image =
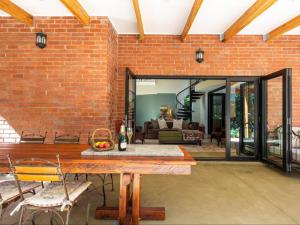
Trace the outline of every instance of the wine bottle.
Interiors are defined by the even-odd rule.
[[[126,135],[125,126],[123,123],[120,128],[120,132],[118,138],[118,150],[121,151],[126,151],[127,143]]]

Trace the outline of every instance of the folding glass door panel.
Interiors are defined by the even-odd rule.
[[[125,122],[126,127],[128,127],[132,128],[133,132],[133,135],[132,140],[134,143],[135,139],[135,131],[136,109],[136,81],[135,76],[131,70],[127,68],[126,69],[126,82],[125,86],[126,88],[125,107]]]
[[[209,114],[208,121],[208,131],[209,135],[212,131],[221,131],[225,129],[225,94],[211,93],[213,94],[208,94],[208,116]]]
[[[271,164],[273,164],[281,168],[286,171],[290,171],[291,167],[291,96],[291,84],[290,79],[291,73],[291,69],[285,69],[269,75],[262,78],[262,122],[263,138],[262,142],[263,152],[263,160]]]
[[[253,159],[257,158],[258,154],[257,148],[258,144],[258,131],[257,127],[258,121],[258,83],[257,79],[229,79],[227,83],[226,125],[226,136],[227,158],[234,159]]]

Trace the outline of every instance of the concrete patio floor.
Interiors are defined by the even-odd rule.
[[[142,221],[141,224],[256,224],[300,224],[300,176],[283,174],[277,170],[264,165],[260,163],[236,162],[231,163],[227,162],[201,162],[193,168],[192,176],[158,176],[146,175],[142,177],[142,204],[145,206],[166,206],[166,221]],[[95,192],[91,192],[84,196],[72,212],[71,224],[84,224],[85,219],[85,207],[88,199],[92,204],[89,224],[118,224],[114,221],[94,220],[93,215],[96,206],[100,204],[102,198]],[[117,189],[113,192],[108,191],[108,205],[112,205],[117,204],[118,182],[118,176],[115,176],[116,185]],[[2,222],[5,224],[17,223],[17,215],[11,218],[7,212]],[[38,218],[37,224],[49,224],[49,219],[46,215]],[[29,218],[25,224],[31,224]],[[95,178],[92,179],[96,182],[100,181]]]

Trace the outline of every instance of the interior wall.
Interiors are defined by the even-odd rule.
[[[257,76],[266,75],[284,68],[293,68],[293,74],[292,83],[293,89],[292,93],[293,113],[293,126],[300,126],[300,62],[299,58],[300,50],[300,36],[282,36],[270,42],[264,42],[261,36],[257,35],[240,35],[236,36],[224,43],[219,41],[219,35],[189,35],[183,43],[178,36],[162,35],[147,35],[143,41],[138,41],[138,35],[119,35],[119,73],[118,80],[119,98],[118,111],[120,115],[124,113],[124,100],[121,96],[125,93],[124,86],[124,81],[125,67],[129,67],[135,74],[152,75],[159,75],[172,77],[176,75],[183,76],[189,75],[202,76]],[[200,64],[195,61],[195,52],[200,46],[204,51],[204,61]]]
[[[170,106],[173,110],[173,113],[176,107],[176,94],[172,93],[158,93],[160,94],[139,95],[136,96],[136,122],[138,126],[144,126],[144,122],[146,121],[150,121],[152,119],[158,119],[160,115],[160,108],[162,105],[166,105]]]

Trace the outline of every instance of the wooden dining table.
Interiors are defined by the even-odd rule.
[[[116,207],[111,207],[105,206],[96,208],[95,217],[101,219],[118,219],[120,225],[129,224],[138,225],[140,220],[165,220],[165,207],[142,207],[140,203],[141,201],[141,175],[155,174],[182,175],[190,175],[192,166],[197,164],[186,150],[180,146],[183,156],[122,156],[84,156],[80,153],[90,147],[85,144],[0,144],[0,173],[5,173],[9,172],[9,166],[6,157],[9,154],[14,159],[29,158],[40,158],[55,162],[57,161],[55,155],[59,153],[63,172],[70,174],[102,174],[111,173],[120,175],[119,205]],[[165,148],[162,144],[161,148]]]

